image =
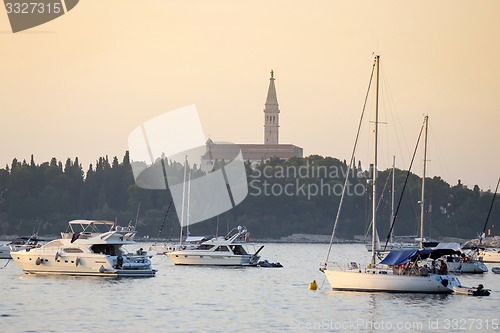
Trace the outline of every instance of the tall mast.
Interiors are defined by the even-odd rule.
[[[500,185],[500,177],[499,179],[496,186],[496,187],[492,200],[488,213],[483,229],[482,233],[479,238],[479,244],[480,246],[484,237],[485,239],[485,235],[488,222],[493,206],[497,193],[499,185]]]
[[[185,157],[184,172],[183,191],[181,214],[180,233],[180,242],[179,240],[180,245],[182,245],[183,231],[184,222],[185,208],[186,187],[187,169],[187,154]]]
[[[392,175],[392,180],[391,199],[391,218],[389,227],[391,231],[390,232],[389,239],[392,244],[393,240],[393,232],[392,223],[394,222],[394,218],[395,194],[395,156],[393,156]]]
[[[372,259],[371,261],[372,265],[375,265],[376,252],[375,251],[376,227],[376,209],[377,205],[376,190],[377,168],[378,150],[377,152],[378,142],[378,110],[379,88],[379,62],[380,56],[376,54],[375,58],[376,68],[376,91],[375,114],[375,119],[374,142],[374,161],[372,173],[372,236]]]
[[[420,237],[419,248],[423,250],[423,235],[424,237],[423,227],[425,208],[425,181],[426,173],[427,151],[427,143],[428,121],[428,117],[427,114],[424,118],[425,127],[424,138],[424,154],[423,165],[422,186],[420,205],[421,205],[420,210]]]
[[[190,221],[190,202],[191,180],[191,172],[189,172],[188,177],[188,185],[187,198],[187,202],[186,221],[186,228],[187,236],[191,235],[190,234],[189,229]]]

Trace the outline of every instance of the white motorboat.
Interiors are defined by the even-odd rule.
[[[447,257],[446,263],[450,272],[457,274],[482,274],[489,271],[486,266],[483,261],[468,255],[463,256],[459,255],[452,255]]]
[[[259,262],[260,257],[258,254],[264,246],[255,251],[255,244],[247,242],[247,232],[243,227],[239,227],[232,230],[224,237],[213,238],[200,244],[196,249],[181,249],[165,253],[175,265],[200,265],[223,266],[256,266]]]
[[[152,267],[151,262],[146,254],[142,252],[134,254],[128,252],[123,246],[137,244],[133,239],[136,233],[134,226],[125,227],[115,226],[114,222],[106,221],[82,220],[69,221],[69,231],[61,233],[61,239],[56,239],[36,248],[11,252],[12,258],[25,273],[36,274],[78,275],[112,277],[150,277],[155,275],[156,271]],[[105,231],[98,230],[103,228],[108,229]]]
[[[444,258],[443,259],[446,263],[449,272],[457,274],[482,274],[488,271],[488,269],[480,257],[478,257],[476,252],[463,252],[459,243],[438,243],[437,245],[430,248],[435,250],[442,249],[449,249],[453,251]]]
[[[489,248],[482,250],[481,250],[478,255],[478,256],[482,258],[483,262],[488,263],[500,263],[500,250],[496,249]]]
[[[0,244],[0,259],[12,259],[10,252],[13,251],[17,251],[26,249],[30,249],[42,246],[40,242],[42,240],[38,238],[36,234],[29,237],[20,237],[8,243],[4,244]]]
[[[420,250],[391,251],[382,262],[377,263],[376,250],[376,228],[377,202],[379,195],[377,191],[377,170],[378,111],[379,71],[379,62],[380,58],[377,54],[372,71],[376,71],[376,90],[374,144],[374,156],[372,178],[370,182],[372,186],[372,254],[371,263],[365,268],[360,268],[361,266],[354,262],[348,267],[342,266],[337,263],[329,264],[328,260],[332,246],[332,241],[330,244],[325,264],[320,270],[324,273],[330,285],[333,290],[340,290],[364,292],[389,292],[410,293],[449,294],[453,292],[453,287],[461,287],[460,281],[454,275],[448,274],[446,266],[443,262],[444,269],[434,274],[428,267],[422,267],[423,260],[430,257],[435,258],[442,256],[444,252],[436,253],[432,250],[424,250],[422,245],[423,237],[423,222],[425,201],[424,200],[426,161],[428,117],[425,117],[420,134],[425,130],[423,169],[420,208]],[[331,239],[333,240],[339,219],[341,209],[354,159],[357,144],[356,140],[345,181],[344,190],[341,197],[334,225]]]

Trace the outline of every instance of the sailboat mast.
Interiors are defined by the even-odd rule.
[[[379,62],[380,56],[376,54],[375,58],[376,66],[376,86],[375,119],[374,142],[374,161],[372,173],[372,259],[371,261],[372,265],[375,265],[376,252],[375,251],[376,227],[376,210],[377,204],[376,191],[377,169],[377,165],[378,153],[377,149],[378,145],[378,120],[379,80]]]
[[[486,229],[487,227],[488,221],[490,217],[491,212],[493,208],[493,204],[494,204],[500,182],[500,177],[499,179],[496,186],[496,187],[491,203],[488,213],[483,229],[483,231],[479,238],[479,245],[481,245],[483,238],[485,238]]]
[[[392,244],[393,240],[393,228],[391,228],[394,221],[395,215],[394,217],[395,195],[395,156],[393,156],[392,175],[392,180],[391,199],[391,218],[389,227],[391,231],[390,230],[390,234],[389,239]]]
[[[421,196],[420,205],[421,203],[420,210],[420,237],[419,248],[423,250],[423,238],[424,234],[423,227],[424,222],[425,204],[425,181],[426,173],[427,151],[427,145],[428,123],[428,117],[427,114],[424,118],[425,127],[424,136],[424,155],[423,164],[422,185]]]
[[[188,177],[188,184],[187,199],[187,203],[186,222],[186,228],[187,236],[191,235],[190,234],[189,229],[190,221],[190,200],[191,182],[191,172],[189,172]]]
[[[184,172],[183,191],[181,214],[180,234],[180,238],[179,242],[181,246],[182,245],[183,231],[184,222],[185,208],[186,187],[187,169],[187,154],[185,157]]]

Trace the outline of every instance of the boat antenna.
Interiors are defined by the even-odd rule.
[[[158,234],[156,238],[155,244],[152,245],[156,245],[156,244],[159,239],[160,235],[161,234],[166,220],[172,204],[173,200],[171,199],[167,208],[166,214],[165,214],[160,228],[158,232]]]
[[[326,262],[328,261],[332,246],[335,233],[339,219],[341,210],[343,203],[348,183],[349,175],[354,163],[355,153],[357,146],[360,134],[362,124],[364,117],[365,112],[368,98],[373,78],[373,75],[375,70],[375,66],[376,62],[374,62],[371,73],[369,81],[368,87],[363,106],[361,116],[359,121],[358,128],[348,168],[348,172],[346,173],[346,177],[337,212],[335,220],[327,253],[325,261]]]
[[[500,177],[497,183],[495,191],[492,199],[488,213],[483,229],[483,231],[479,238],[479,247],[482,243],[482,241],[485,236],[485,234],[488,222],[493,206],[497,193],[500,182]]]
[[[398,204],[395,213],[394,213],[390,229],[384,246],[384,250],[386,249],[391,235],[393,231],[396,219],[398,215],[399,210],[401,206],[403,195],[405,191],[412,168],[415,158],[419,144],[423,131],[425,123],[423,123],[419,134],[412,158],[410,164],[409,168],[406,174],[405,181],[403,185],[403,188],[399,197]]]
[[[220,213],[217,217],[216,228],[216,237],[218,237],[219,227],[219,223]]]
[[[134,228],[135,226],[135,230],[137,227],[139,214],[140,212],[141,202],[139,202],[136,216],[135,224]]]

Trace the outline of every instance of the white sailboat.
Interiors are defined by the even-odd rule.
[[[426,163],[425,158],[427,146],[427,126],[428,116],[424,119],[425,129],[424,164],[423,166],[421,211],[420,242],[420,250],[391,251],[381,263],[376,263],[375,241],[376,235],[376,206],[377,194],[376,190],[377,176],[378,107],[379,73],[379,65],[380,55],[375,56],[374,70],[376,70],[376,93],[375,116],[374,147],[374,158],[372,182],[372,257],[371,262],[367,267],[362,267],[353,261],[347,268],[335,263],[331,264],[327,263],[320,269],[325,275],[330,285],[333,290],[340,290],[366,292],[384,292],[448,294],[453,292],[453,287],[461,287],[460,281],[454,275],[448,274],[444,270],[433,274],[428,267],[419,267],[420,260],[428,258],[436,259],[435,255],[441,257],[443,253],[435,253],[431,250],[423,250],[422,245],[423,226],[425,173]],[[331,239],[333,239],[343,199],[344,193],[341,200]],[[354,157],[351,157],[351,166]],[[346,185],[349,180],[346,176]]]
[[[487,248],[479,251],[478,256],[482,258],[483,262],[490,263],[500,263],[500,249],[491,248]],[[483,231],[479,239],[478,249],[481,247],[482,241],[485,237],[486,230],[488,222],[493,206],[498,190],[500,182],[500,178],[499,178],[492,200],[486,221],[484,226]]]
[[[174,251],[190,249],[194,249],[199,246],[203,242],[213,238],[210,236],[191,236],[189,230],[190,205],[191,187],[191,171],[188,172],[188,167],[187,158],[186,156],[184,167],[184,177],[183,194],[180,221],[180,237],[178,243],[166,243],[162,245],[155,245],[151,248],[158,254],[166,254]],[[187,236],[185,240],[183,240],[183,228],[185,224]],[[186,186],[187,188],[187,197],[186,194]],[[185,205],[185,201],[187,201],[187,205]],[[169,206],[167,213],[170,208]]]

